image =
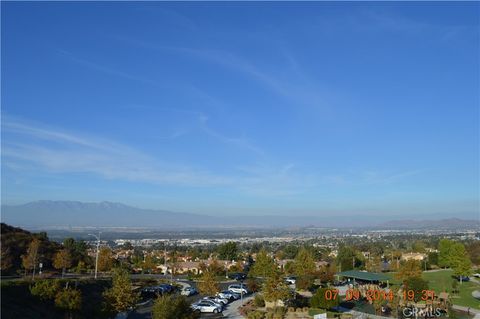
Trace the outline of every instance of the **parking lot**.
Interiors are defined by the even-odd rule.
[[[235,315],[233,315],[241,304],[241,300],[237,300],[225,306],[223,313],[218,314],[202,313],[201,318],[235,318]],[[144,301],[136,310],[129,314],[128,319],[150,319],[153,305],[153,300],[148,301]],[[197,288],[196,282],[187,280],[182,279],[173,281],[183,286],[191,286]],[[193,303],[201,299],[206,296],[199,294],[194,295],[186,297],[189,303]],[[221,290],[226,290],[230,284],[234,284],[239,282],[231,280],[219,284]],[[245,296],[244,300],[250,297],[249,296]]]

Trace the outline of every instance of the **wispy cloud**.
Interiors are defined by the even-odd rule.
[[[399,171],[390,172],[373,170],[354,173],[323,176],[312,173],[307,174],[297,169],[296,163],[274,164],[266,160],[265,152],[243,137],[237,138],[228,137],[212,129],[208,124],[208,117],[202,113],[187,110],[185,114],[197,117],[201,128],[205,133],[220,142],[250,151],[260,157],[257,163],[246,166],[231,167],[230,173],[222,175],[208,169],[193,166],[189,163],[184,164],[162,160],[130,146],[96,136],[74,133],[6,116],[2,120],[2,164],[16,171],[29,170],[37,170],[52,174],[75,173],[84,173],[93,174],[108,179],[164,185],[170,185],[190,187],[220,187],[251,195],[264,197],[293,196],[308,192],[321,193],[323,189],[333,186],[340,187],[360,186],[381,187],[405,181],[412,176],[422,173],[422,170]]]
[[[194,58],[226,68],[247,76],[268,90],[283,98],[286,98],[293,102],[295,107],[302,106],[312,107],[318,109],[324,110],[329,110],[329,97],[327,98],[324,90],[311,78],[304,72],[292,53],[283,47],[279,48],[281,52],[280,55],[284,57],[287,67],[282,66],[274,68],[282,72],[275,73],[257,65],[252,61],[244,57],[229,51],[216,49],[193,47],[167,46],[131,38],[119,37],[117,39],[128,44],[162,52],[170,52],[177,55],[180,54],[190,58]]]
[[[4,133],[15,134],[19,139],[8,139],[4,138],[2,148],[2,156],[6,165],[22,165],[33,168],[37,167],[42,168],[54,173],[69,173],[73,172],[97,174],[106,178],[162,184],[169,184],[193,186],[205,186],[228,185],[234,182],[228,177],[220,176],[198,168],[163,162],[131,147],[105,139],[89,136],[83,136],[29,124],[10,118],[3,117],[2,128]]]
[[[223,134],[211,128],[208,124],[208,117],[203,114],[199,116],[200,129],[210,136],[226,144],[250,151],[255,154],[259,156],[265,156],[265,152],[260,148],[255,145],[249,140],[245,136],[237,137],[230,137]]]
[[[186,164],[182,164],[166,162],[126,145],[94,136],[69,132],[23,121],[4,115],[2,122],[3,141],[2,146],[2,164],[18,171],[25,170],[38,170],[53,174],[72,173],[85,173],[94,174],[103,178],[133,182],[143,182],[161,185],[171,185],[191,187],[221,187],[233,189],[251,194],[272,196],[279,193],[292,193],[301,184],[289,173],[293,166],[290,164],[279,168],[233,169],[236,174],[220,175],[208,170]],[[226,137],[208,127],[205,122],[207,118],[202,118],[204,130],[210,135],[224,143],[252,150],[254,152],[263,152],[244,139]]]

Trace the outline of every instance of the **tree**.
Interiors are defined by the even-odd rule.
[[[231,241],[226,243],[219,245],[217,250],[219,259],[226,260],[233,260],[237,259],[238,255],[238,250],[237,243]]]
[[[276,272],[277,268],[274,261],[267,253],[265,249],[263,249],[257,254],[255,262],[252,267],[250,271],[250,275],[253,276],[264,277],[264,278],[268,277],[272,275]]]
[[[360,267],[362,263],[361,259],[357,256],[356,252],[353,248],[346,246],[341,246],[338,252],[337,259],[337,265],[339,265],[341,271],[345,271]]]
[[[404,288],[406,292],[410,290],[414,291],[414,301],[416,302],[420,301],[423,295],[423,291],[428,289],[428,281],[427,281],[423,279],[419,276],[415,277],[413,277],[407,278],[404,284]]]
[[[124,269],[120,268],[114,270],[112,281],[112,287],[104,292],[104,297],[108,306],[117,312],[124,312],[135,305],[138,300],[138,295],[132,291],[132,287],[128,272]]]
[[[320,281],[324,283],[327,282],[333,282],[335,277],[336,272],[336,268],[335,264],[329,264],[325,266],[322,266],[319,272],[319,277]]]
[[[470,275],[472,271],[472,264],[467,253],[463,244],[459,243],[453,243],[450,255],[450,266],[453,268],[454,274],[460,278],[460,283],[462,283],[463,277]]]
[[[472,242],[466,246],[467,251],[470,257],[470,260],[476,265],[480,265],[480,241],[477,240]]]
[[[152,319],[192,319],[200,317],[195,313],[188,302],[184,296],[163,295],[155,300],[152,311]]]
[[[295,274],[299,277],[297,283],[297,287],[301,289],[308,289],[313,283],[313,275],[316,271],[316,267],[314,259],[310,251],[303,247],[302,247],[295,258],[294,262],[294,266]]]
[[[63,249],[59,251],[54,255],[53,264],[54,268],[58,269],[62,269],[62,277],[63,279],[65,273],[65,269],[71,267],[72,263],[71,256],[70,252],[66,249]]]
[[[430,252],[428,255],[428,261],[430,265],[434,265],[438,266],[439,263],[438,259],[439,257],[437,252]]]
[[[30,285],[30,290],[31,294],[37,297],[42,301],[53,300],[58,292],[59,292],[61,288],[58,280],[40,280],[35,282],[31,287]]]
[[[76,289],[68,288],[60,290],[57,294],[55,298],[55,305],[59,308],[65,310],[67,314],[70,319],[73,317],[73,312],[81,309],[82,300],[82,296],[80,290]]]
[[[5,249],[3,245],[0,246],[1,251],[0,264],[0,269],[2,273],[2,274],[12,268],[13,264],[13,257],[10,251],[10,248],[8,247],[6,248]]]
[[[36,266],[38,259],[38,253],[40,245],[40,241],[36,238],[34,238],[30,243],[26,253],[27,254],[22,256],[22,264],[25,270],[32,270],[32,281],[35,277],[35,272]]]
[[[338,306],[339,302],[338,297],[334,298],[335,294],[331,291],[334,289],[328,288],[319,288],[312,297],[311,300],[311,305],[313,308],[317,308],[328,309]],[[330,290],[331,292],[326,292]]]
[[[394,276],[398,279],[405,281],[411,278],[416,277],[421,277],[422,272],[420,262],[419,262],[415,260],[407,260],[400,268],[398,273]]]
[[[372,272],[381,272],[382,270],[382,261],[380,256],[374,256],[369,258],[368,258],[365,265],[367,271]]]
[[[78,265],[78,263],[82,261],[83,263],[87,264],[87,263],[91,264],[91,259],[88,255],[88,246],[86,242],[82,240],[78,241],[72,238],[66,238],[63,243],[63,247],[70,253],[71,259],[71,264],[74,265]]]
[[[412,250],[415,252],[420,253],[424,253],[426,249],[426,245],[423,241],[419,240],[416,240],[412,245]]]
[[[438,250],[439,250],[438,261],[438,266],[443,268],[450,267],[451,265],[451,261],[452,251],[454,247],[454,242],[451,240],[447,239],[443,239],[439,241]]]
[[[156,266],[153,257],[149,254],[148,253],[145,257],[145,259],[143,262],[143,266],[142,268],[150,273],[150,272],[156,268]]]
[[[263,286],[262,292],[265,300],[270,302],[274,302],[276,308],[278,300],[286,300],[290,296],[290,292],[288,287],[278,272],[268,277]]]
[[[113,266],[113,261],[114,263],[112,252],[110,248],[106,247],[101,247],[99,251],[98,262],[98,270],[101,271],[110,271]]]
[[[207,295],[214,295],[219,291],[219,287],[217,281],[215,277],[215,273],[210,270],[208,270],[204,272],[203,273],[198,284],[198,286],[200,293]]]
[[[281,252],[281,256],[279,256],[283,259],[294,259],[297,254],[298,254],[299,248],[297,245],[286,245]]]

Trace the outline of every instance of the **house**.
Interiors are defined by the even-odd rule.
[[[413,252],[409,253],[403,253],[401,257],[401,260],[405,260],[406,261],[411,260],[422,261],[427,258],[427,255],[422,253],[416,253]]]

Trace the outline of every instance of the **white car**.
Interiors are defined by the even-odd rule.
[[[241,295],[232,291],[226,290],[219,292],[217,295],[221,298],[227,299],[231,301],[235,300],[240,299]]]
[[[227,305],[228,303],[228,299],[222,298],[218,296],[207,296],[202,299],[204,300],[209,300],[213,301],[218,304]]]
[[[473,277],[480,278],[480,273],[475,273],[474,272]]]
[[[248,291],[245,285],[241,284],[235,284],[228,286],[228,290],[229,290],[235,293],[244,294],[248,294]]]
[[[182,289],[181,294],[181,295],[185,296],[189,296],[197,294],[199,292],[193,287],[186,287]]]
[[[285,282],[288,284],[293,285],[295,285],[296,281],[296,277],[292,276],[289,276],[285,278]]]
[[[191,305],[191,308],[196,311],[198,311],[204,313],[218,313],[222,312],[223,308],[222,306],[210,300],[201,300]]]

